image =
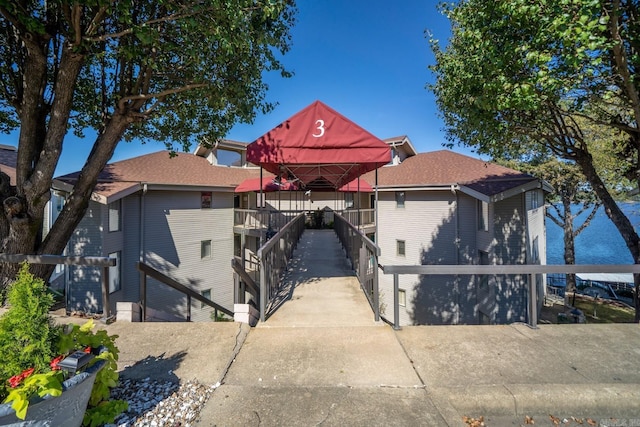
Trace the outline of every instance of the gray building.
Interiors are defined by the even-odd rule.
[[[263,216],[264,209],[278,212],[325,209],[353,214],[358,208],[363,232],[374,238],[381,249],[380,263],[384,265],[457,264],[545,264],[544,192],[549,190],[540,181],[528,175],[474,158],[445,150],[417,154],[407,136],[384,140],[392,148],[389,164],[378,170],[378,234],[374,237],[373,210],[376,204],[374,192],[326,192],[307,194],[303,191],[276,192],[260,195],[258,188],[235,194],[235,189],[245,180],[259,177],[259,169],[246,164],[246,143],[223,140],[212,149],[199,148],[193,154],[180,154],[172,160],[167,152],[159,152],[111,164],[103,171],[86,215],[68,244],[68,254],[111,256],[119,261],[110,274],[110,299],[113,310],[117,301],[140,301],[140,278],[135,264],[141,260],[230,310],[237,300],[231,258],[241,259],[249,274],[255,273],[256,254],[272,216]],[[524,322],[527,310],[526,280],[520,277],[424,276],[403,275],[400,280],[401,324],[455,324]],[[61,276],[68,291],[68,309],[101,312],[101,288],[97,271],[81,267],[71,267]],[[148,287],[148,303],[163,320],[185,319],[186,297],[150,279]],[[380,274],[381,304],[390,310],[393,306],[392,277]],[[211,309],[193,301],[191,308],[192,320],[210,320]],[[56,195],[71,189],[77,174],[69,174],[55,180]],[[220,158],[225,150],[235,154],[234,166],[222,166]],[[375,185],[375,173],[362,176],[363,183]],[[264,173],[265,180],[272,180],[272,175]]]

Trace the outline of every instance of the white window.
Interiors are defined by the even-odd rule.
[[[405,256],[406,255],[405,246],[405,241],[403,240],[397,240],[397,255],[401,256]]]
[[[531,209],[536,209],[541,206],[540,205],[539,196],[539,192],[537,191],[532,191],[531,193],[530,191],[531,203]]]
[[[256,193],[256,204],[257,208],[265,208],[266,206],[266,194],[264,193],[258,193],[260,192]]]
[[[205,298],[211,300],[212,293],[211,289],[209,289],[201,291],[201,295]],[[200,307],[201,309],[209,306],[201,301],[201,305]]]
[[[211,258],[212,254],[212,251],[211,240],[205,240],[201,241],[201,259],[210,258]]]
[[[349,192],[348,192],[344,194],[345,198],[345,208],[349,209],[354,207],[354,194]]]
[[[108,204],[108,211],[109,231],[112,232],[119,231],[121,224],[121,200],[118,200]]]
[[[120,251],[117,252],[109,253],[109,258],[115,260],[115,265],[109,267],[109,293],[112,293],[121,290],[121,270],[120,266],[121,264],[121,260]]]
[[[489,214],[488,203],[477,199],[477,212],[478,230],[483,231],[489,231],[488,223],[489,225]]]
[[[398,298],[399,306],[407,307],[406,306],[406,291],[403,289],[399,289],[398,292]]]
[[[206,208],[211,208],[212,200],[212,192],[201,192],[201,208],[205,209]]]
[[[539,246],[539,240],[537,235],[533,240],[532,247],[532,258],[531,262],[535,264],[539,262],[540,261]]]
[[[405,191],[395,192],[396,203],[396,207],[399,208],[404,208],[405,204]]]

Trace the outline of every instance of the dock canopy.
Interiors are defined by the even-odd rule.
[[[315,102],[265,134],[247,147],[247,160],[282,178],[292,181],[297,180],[307,189],[338,189],[365,173],[376,169],[390,162],[390,149],[387,144],[320,101]]]

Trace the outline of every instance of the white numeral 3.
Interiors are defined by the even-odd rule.
[[[324,123],[324,121],[320,119],[319,119],[314,122],[318,125],[316,129],[317,129],[318,133],[316,134],[317,133],[312,134],[312,136],[318,138],[323,136],[325,132]]]

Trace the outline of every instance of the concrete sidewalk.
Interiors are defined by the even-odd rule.
[[[498,326],[447,326],[407,327],[397,332],[385,324],[354,327],[303,327],[251,328],[235,323],[147,324],[117,322],[106,327],[109,333],[117,333],[120,352],[120,369],[125,377],[151,377],[181,381],[196,379],[206,384],[222,383],[203,408],[198,426],[310,425],[391,425],[464,426],[463,416],[475,417],[484,416],[487,425],[523,425],[526,416],[533,416],[537,425],[552,425],[549,415],[567,419],[589,417],[597,421],[613,419],[640,424],[640,328],[636,325],[544,325],[535,331],[524,325]]]
[[[554,425],[549,415],[569,421],[565,425],[579,425],[571,416],[590,426],[588,416],[601,426],[620,425],[640,427],[640,326],[633,324],[599,325],[543,325],[534,330],[525,325],[493,326],[415,326],[396,331],[384,323],[374,323],[371,309],[342,254],[333,231],[305,231],[285,280],[282,303],[266,322],[254,328],[235,323],[117,323],[107,326],[108,332],[118,334],[119,367],[124,377],[170,379],[177,381],[198,380],[206,385],[220,383],[200,413],[199,426],[466,426],[463,417],[483,418],[487,426],[524,425],[526,416],[533,417],[536,426]]]

